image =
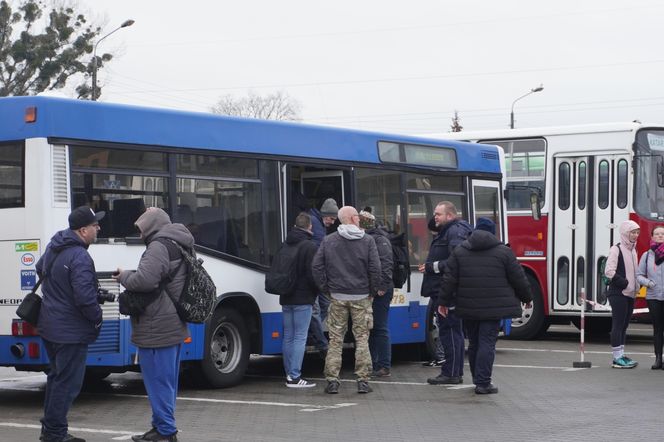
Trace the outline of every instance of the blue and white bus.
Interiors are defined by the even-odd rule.
[[[415,267],[426,258],[431,235],[426,226],[438,201],[452,200],[468,221],[484,215],[497,221],[499,234],[505,240],[503,150],[494,146],[316,126],[46,97],[0,97],[0,223],[0,365],[35,371],[44,370],[48,358],[34,329],[16,317],[16,307],[37,281],[35,265],[54,232],[67,227],[67,217],[72,208],[85,204],[106,212],[97,243],[90,246],[101,287],[117,294],[122,290],[109,276],[118,267],[134,269],[144,248],[133,223],[145,207],[156,206],[168,211],[173,221],[188,226],[196,240],[196,250],[219,290],[214,316],[205,325],[190,325],[191,337],[183,346],[182,361],[197,377],[216,387],[235,385],[243,378],[251,354],[272,355],[281,353],[282,319],[278,298],[264,292],[264,274],[296,214],[291,199],[299,192],[315,207],[331,196],[342,206],[370,207],[378,220],[390,230],[407,234],[412,270],[409,282],[395,291],[389,322],[393,344],[426,343],[431,347],[435,336],[427,299],[420,297],[421,276]],[[119,313],[117,303],[103,304],[104,321],[100,336],[89,348],[88,374],[96,377],[136,369],[136,349],[130,342],[130,321]]]

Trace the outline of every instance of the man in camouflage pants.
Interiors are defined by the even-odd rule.
[[[381,270],[379,257],[374,239],[359,228],[359,215],[356,209],[350,206],[343,206],[337,214],[341,223],[336,232],[325,237],[320,246],[313,260],[313,276],[322,293],[331,299],[327,320],[329,336],[329,347],[325,363],[325,376],[328,382],[325,392],[329,394],[337,394],[339,389],[339,373],[341,368],[343,342],[348,326],[348,319],[352,317],[352,330],[355,340],[355,373],[357,377],[358,393],[368,393],[372,391],[368,383],[372,368],[372,363],[368,343],[369,333],[372,327],[372,297],[376,294],[383,295],[376,290],[380,284]]]

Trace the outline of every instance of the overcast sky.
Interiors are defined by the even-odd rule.
[[[104,91],[100,100],[207,112],[224,95],[245,96],[250,90],[261,95],[283,90],[301,103],[304,122],[403,133],[447,132],[455,109],[465,130],[507,128],[512,101],[543,83],[544,91],[523,98],[515,104],[516,127],[637,120],[664,123],[664,65],[663,42],[664,4],[661,0],[500,0],[414,0],[410,1],[372,0],[337,0],[330,2],[311,0],[215,0],[182,2],[171,0],[79,0],[79,6],[109,32],[129,17],[137,23],[113,34],[99,45],[98,53],[111,52],[117,55],[98,75]]]

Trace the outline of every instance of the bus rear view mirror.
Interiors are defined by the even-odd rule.
[[[540,220],[541,216],[540,197],[538,192],[532,192],[530,195],[530,199],[531,213],[534,220]]]

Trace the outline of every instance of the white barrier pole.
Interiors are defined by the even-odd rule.
[[[586,305],[585,288],[580,288],[581,301],[580,324],[580,354],[581,356],[580,361],[573,362],[573,368],[591,368],[592,365],[590,361],[585,361],[585,313]]]

